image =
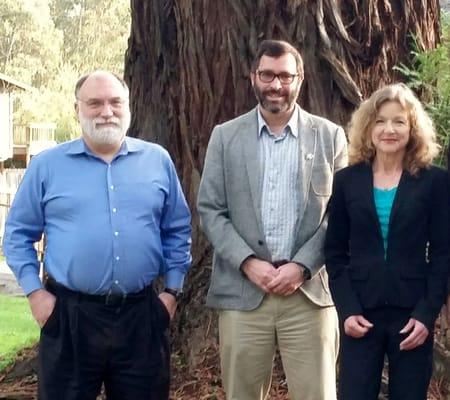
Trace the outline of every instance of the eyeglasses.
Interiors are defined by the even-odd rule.
[[[293,74],[286,72],[282,72],[278,74],[276,74],[272,71],[268,70],[258,70],[256,72],[260,80],[264,83],[270,83],[276,78],[278,78],[281,84],[291,84],[294,80],[300,74]]]
[[[78,98],[76,100],[81,102],[85,104],[89,108],[95,110],[101,109],[105,104],[109,106],[113,109],[121,109],[128,101],[128,99],[117,97],[119,98],[114,98],[106,100],[96,99],[90,99],[86,101]]]

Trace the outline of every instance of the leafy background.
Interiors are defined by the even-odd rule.
[[[107,69],[122,75],[125,55],[130,28],[130,11],[129,0],[0,0],[0,72],[34,87],[32,92],[16,92],[16,99],[14,120],[15,124],[26,124],[32,122],[55,122],[57,126],[57,140],[62,142],[79,134],[73,107],[73,86],[78,77],[86,72],[97,69]]]

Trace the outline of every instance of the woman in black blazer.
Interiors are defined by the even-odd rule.
[[[432,351],[434,322],[445,299],[449,258],[447,177],[445,171],[430,165],[439,150],[431,121],[414,94],[403,84],[393,84],[380,89],[361,105],[352,117],[349,133],[349,166],[335,174],[325,248],[326,264],[331,291],[340,320],[341,334],[339,393],[342,400],[377,400],[385,354],[389,361],[389,399],[394,400],[425,400],[432,369]]]

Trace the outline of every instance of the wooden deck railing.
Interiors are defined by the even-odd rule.
[[[55,141],[55,135],[56,123],[33,123],[28,125],[14,125],[13,130],[13,145],[28,145],[32,142],[39,141]]]
[[[5,223],[11,204],[22,179],[25,173],[25,169],[4,169],[0,174],[0,241],[3,240]],[[40,241],[35,243],[35,247],[38,254],[38,260],[42,263],[45,244],[44,237]]]

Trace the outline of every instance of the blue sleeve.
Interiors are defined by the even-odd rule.
[[[44,183],[42,171],[43,164],[37,158],[32,160],[27,170],[15,196],[5,226],[5,232],[3,242],[3,249],[7,263],[13,272],[26,295],[43,287],[39,276],[39,264],[36,251],[33,244],[41,239],[44,228],[43,196],[44,190]]]
[[[166,265],[165,284],[167,288],[180,289],[183,287],[184,278],[191,263],[191,255],[190,251],[191,241],[191,215],[172,161],[169,158],[167,164],[169,183],[169,188],[164,207],[160,223],[162,248]]]

